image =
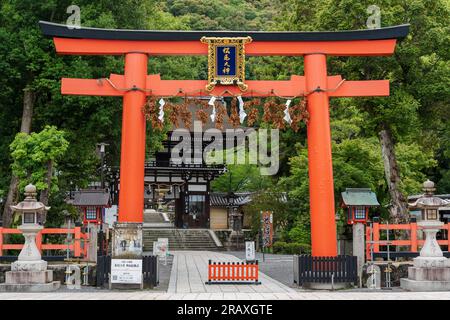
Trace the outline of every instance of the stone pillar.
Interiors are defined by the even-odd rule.
[[[89,261],[93,262],[97,262],[97,254],[98,240],[98,236],[97,238],[99,226],[95,224],[91,224],[93,225],[89,225],[89,236],[88,251],[88,255]]]
[[[365,261],[365,225],[362,223],[356,223],[352,225],[353,235],[353,256],[357,256],[357,265],[358,277],[360,277],[362,273],[363,266]]]

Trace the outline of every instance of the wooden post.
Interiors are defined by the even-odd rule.
[[[445,224],[445,226],[447,230],[447,251],[450,251],[450,223],[446,223],[448,224]]]
[[[80,257],[81,255],[81,228],[79,227],[75,227],[74,230],[74,257]]]
[[[35,238],[36,245],[40,253],[42,254],[42,237],[43,239],[42,232],[44,230],[42,230],[38,232],[36,236],[36,240]]]
[[[4,255],[3,254],[3,227],[0,227],[0,256]]]
[[[373,237],[374,245],[373,243],[374,253],[378,253],[379,251],[379,229],[379,222],[373,222]]]
[[[411,222],[410,225],[410,236],[411,248],[411,252],[416,252],[418,251],[418,247],[417,230],[417,223],[415,222]]]
[[[369,224],[366,229],[366,259],[367,261],[371,260],[370,250],[370,246],[373,245],[369,242],[371,242],[371,234],[372,228]]]

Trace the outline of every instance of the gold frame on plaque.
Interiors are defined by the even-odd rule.
[[[246,91],[248,87],[245,83],[245,44],[252,42],[252,37],[234,37],[230,38],[208,37],[202,37],[200,42],[208,44],[208,83],[206,87],[206,91],[212,91],[217,84],[224,85],[237,85],[241,91]],[[229,76],[218,75],[217,68],[216,50],[218,46],[234,46],[236,49],[236,59],[235,63],[236,67],[236,74]]]

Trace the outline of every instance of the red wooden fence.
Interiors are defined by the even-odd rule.
[[[389,239],[389,246],[410,246],[410,252],[418,252],[420,246],[424,245],[424,240],[417,237],[417,231],[421,229],[416,222],[414,222],[407,224],[381,224],[377,222],[374,222],[372,228],[368,225],[366,228],[366,259],[371,261],[371,241],[373,241],[373,253],[380,253],[380,246],[386,246],[388,242],[387,240],[380,240],[380,234],[381,230],[404,230],[408,231],[409,239],[401,240]],[[438,244],[442,245],[447,246],[447,252],[450,248],[450,237],[446,237],[449,239],[443,240],[437,240]],[[448,222],[438,229],[442,229],[450,231],[450,225]],[[373,232],[372,238],[371,240],[371,232]]]
[[[259,284],[258,278],[259,270],[258,262],[217,262],[213,262],[209,259],[208,270],[208,280],[207,284],[218,283],[244,283],[253,282]]]
[[[37,234],[36,239],[36,244],[41,253],[44,250],[66,250],[69,246],[69,250],[73,252],[74,257],[84,258],[88,258],[88,249],[89,233],[82,233],[80,227],[76,227],[72,229],[56,228],[46,228],[42,230]],[[4,255],[3,254],[3,250],[21,250],[24,244],[5,244],[3,240],[3,234],[21,234],[21,231],[17,229],[6,228],[0,227],[0,256]],[[71,244],[52,244],[42,243],[42,239],[44,234],[63,234],[65,235],[69,233],[73,234],[72,241],[74,242]]]

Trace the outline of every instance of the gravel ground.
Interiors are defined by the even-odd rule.
[[[264,254],[264,260],[262,253],[256,253],[256,258],[259,262],[259,266],[261,272],[285,285],[294,288],[298,288],[293,282],[293,255],[269,254]],[[224,253],[231,254],[235,256],[240,259],[245,260],[245,251],[228,251]]]
[[[293,255],[265,254],[264,262],[262,253],[257,253],[255,258],[259,261],[260,271],[285,285],[300,291],[308,291],[317,292],[317,290],[312,290],[302,289],[293,283]],[[381,293],[398,292],[404,292],[404,290],[399,287],[393,287],[389,289],[384,288],[380,289],[358,288],[356,287],[343,290],[349,292],[377,292]],[[225,252],[235,256],[245,261],[245,251],[231,251],[229,252]]]
[[[169,284],[172,266],[173,260],[173,255],[169,255],[167,259],[167,265],[164,265],[164,262],[162,261],[159,262],[159,285],[155,288],[152,290],[157,291],[162,291],[166,292],[168,288]]]

